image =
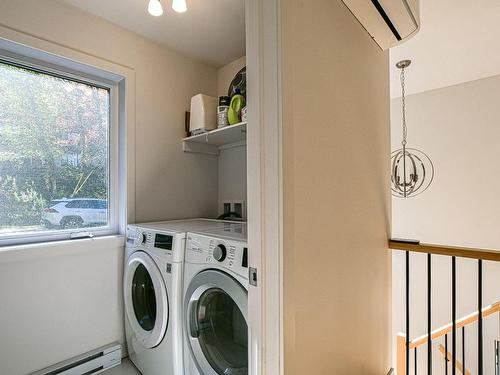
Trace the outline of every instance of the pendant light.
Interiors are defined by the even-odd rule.
[[[396,67],[401,70],[400,77],[402,93],[402,148],[392,152],[391,157],[391,183],[392,195],[397,197],[406,198],[413,197],[422,193],[429,187],[433,180],[434,176],[434,167],[430,158],[423,152],[417,149],[407,147],[407,135],[405,89],[405,69],[411,64],[411,60],[402,60],[397,63]]]
[[[159,0],[150,0],[148,6],[148,12],[152,15],[156,17],[161,16],[163,13],[163,9],[161,4]]]
[[[172,9],[177,12],[179,13],[183,13],[187,11],[187,7],[186,0],[173,0],[172,5]]]

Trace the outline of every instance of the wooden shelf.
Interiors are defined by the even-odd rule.
[[[209,132],[189,137],[183,138],[183,151],[185,152],[198,153],[212,155],[219,155],[220,149],[225,147],[235,145],[233,146],[241,145],[246,143],[246,130],[247,122],[242,122],[237,124],[227,126],[223,128],[216,129]]]

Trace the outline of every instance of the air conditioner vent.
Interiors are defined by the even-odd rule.
[[[343,2],[380,47],[385,50],[397,45],[411,37],[417,33],[420,27],[419,10],[419,0],[343,0]]]

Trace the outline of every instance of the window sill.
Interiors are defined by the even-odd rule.
[[[0,262],[2,263],[11,261],[24,260],[28,257],[38,258],[45,257],[91,253],[98,251],[104,251],[125,247],[125,235],[109,235],[89,238],[55,241],[26,244],[12,245],[0,247]]]

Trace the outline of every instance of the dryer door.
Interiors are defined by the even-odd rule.
[[[124,277],[124,301],[126,314],[131,327],[136,336],[137,340],[146,348],[151,348],[157,346],[162,340],[165,334],[168,324],[169,310],[167,290],[160,271],[152,258],[146,253],[142,251],[136,251],[128,259]]]
[[[192,356],[200,372],[205,375],[248,375],[248,340],[247,307],[248,299],[246,289],[236,280],[227,274],[213,270],[208,270],[200,273],[193,278],[186,293],[185,306],[187,312],[186,319],[186,332],[190,346]]]

